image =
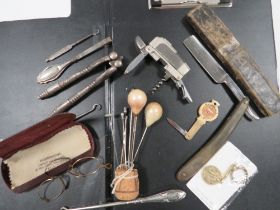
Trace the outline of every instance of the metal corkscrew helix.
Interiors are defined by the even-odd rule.
[[[159,81],[158,81],[152,89],[152,94],[154,94],[164,83],[165,81],[166,83],[167,79],[163,78]]]

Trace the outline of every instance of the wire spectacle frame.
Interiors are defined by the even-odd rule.
[[[48,164],[45,169],[45,173],[49,178],[42,182],[39,186],[39,188],[38,195],[40,199],[46,202],[49,202],[58,199],[67,189],[69,184],[64,179],[64,175],[52,175],[51,173],[55,168],[64,164],[67,162],[71,162],[71,159],[67,157],[63,157],[55,159]],[[112,164],[108,163],[103,164],[102,160],[101,159],[96,157],[91,156],[89,157],[85,157],[77,159],[77,160],[72,163],[70,163],[68,168],[66,172],[72,175],[77,178],[84,177],[85,177],[96,174],[99,170],[103,168],[106,169],[110,169],[112,168]],[[82,171],[80,167],[84,162],[88,162],[89,161],[96,161],[98,162],[96,167],[92,170],[88,172],[86,172]],[[53,183],[55,183],[55,181],[58,181],[59,190],[53,195],[49,196],[48,194],[48,190]]]

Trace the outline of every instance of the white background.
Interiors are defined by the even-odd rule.
[[[42,18],[49,18],[66,17],[70,16],[71,12],[71,0],[0,0],[0,21],[5,21],[22,20]]]
[[[272,6],[273,25],[274,30],[275,48],[276,52],[277,66],[277,80],[279,89],[280,91],[280,1],[278,0],[271,0]]]
[[[211,210],[218,210],[224,207],[224,205],[230,205],[227,202],[234,198],[235,193],[241,188],[239,187],[245,187],[240,184],[232,183],[229,177],[227,179],[226,178],[222,184],[210,185],[204,182],[201,175],[202,171],[205,166],[203,166],[193,178],[187,183],[187,187]],[[212,165],[216,166],[220,170],[223,175],[231,164],[235,164],[239,166],[239,165],[245,167],[248,173],[248,179],[250,180],[257,172],[257,167],[236,147],[230,142],[228,142],[204,165]],[[244,174],[241,173],[242,178],[236,178],[239,180],[243,179]],[[238,176],[237,171],[234,176],[236,177]]]

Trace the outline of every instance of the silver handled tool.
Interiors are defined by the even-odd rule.
[[[122,66],[122,58],[118,59],[120,60],[112,61],[111,63],[111,67],[100,75],[92,82],[83,89],[74,95],[58,106],[53,110],[52,114],[63,112],[69,109],[73,106],[79,101],[87,94],[93,89],[97,86],[103,82],[107,79],[114,73]]]
[[[185,40],[183,42],[186,47],[198,62],[208,74],[215,82],[219,84],[224,83],[229,88],[236,98],[240,101],[246,97],[238,86],[225,71],[221,66],[213,57],[197,38],[195,36],[191,36]],[[258,121],[259,117],[255,112],[251,106],[249,106],[246,112],[246,116],[250,119],[252,120],[254,119]]]
[[[149,8],[149,9],[153,8],[158,9],[162,9],[181,8],[192,8],[199,5],[204,4],[211,7],[232,7],[232,0],[148,0]]]
[[[112,43],[112,41],[111,37],[107,37],[84,51],[80,53],[76,56],[70,60],[62,64],[59,64],[46,67],[37,77],[37,82],[42,84],[50,82],[57,79],[66,69],[74,63],[82,59],[92,53],[100,49],[108,44]]]
[[[99,59],[95,61],[91,64],[85,68],[78,72],[74,74],[68,78],[53,85],[48,88],[40,94],[38,98],[40,99],[44,99],[54,95],[55,94],[60,91],[72,84],[79,79],[90,73],[99,66],[107,62],[115,60],[118,58],[118,54],[115,52],[111,52],[110,54]]]
[[[61,210],[86,210],[93,209],[104,208],[108,207],[124,205],[135,204],[154,203],[163,203],[176,202],[181,200],[185,198],[186,194],[184,191],[180,190],[169,190],[164,192],[150,196],[130,201],[123,201],[115,202],[104,204],[89,206],[88,207],[74,208],[62,207]]]
[[[71,44],[69,44],[57,51],[48,57],[45,61],[48,62],[54,60],[59,57],[68,52],[74,47],[79,44],[90,38],[90,37],[98,35],[101,32],[98,30],[94,33],[92,33],[86,36]]]
[[[190,70],[189,66],[184,62],[170,42],[164,38],[160,37],[155,37],[147,46],[144,42],[138,35],[135,39],[136,45],[140,49],[140,54],[130,63],[125,71],[125,74],[129,73],[137,67],[143,60],[148,54],[156,61],[160,61],[164,65],[165,73],[164,79],[163,79],[154,87],[153,91],[156,91],[160,86],[164,82],[170,79],[175,83],[178,89],[182,90],[183,95],[183,99],[187,100],[188,102],[192,102],[192,99],[185,86],[182,79]]]

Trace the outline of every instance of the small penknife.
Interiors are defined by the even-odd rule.
[[[183,41],[185,46],[190,52],[193,56],[208,74],[215,82],[219,84],[224,83],[231,91],[239,101],[241,101],[246,97],[243,93],[241,89],[239,87],[225,71],[221,66],[213,57],[197,38],[193,35]],[[250,120],[256,120],[260,119],[251,106],[249,106],[245,114]]]
[[[171,119],[170,118],[166,118],[169,124],[174,128],[182,135],[186,138],[187,135],[187,131],[185,130],[174,121]]]
[[[212,102],[206,102],[200,105],[199,109],[198,110],[198,116],[195,121],[191,128],[187,131],[183,129],[174,121],[168,118],[167,119],[168,123],[173,127],[180,133],[184,136],[186,140],[192,140],[193,138],[200,129],[202,126],[206,124],[206,122],[211,122],[218,118],[219,113],[219,109],[217,108],[221,105],[215,100],[210,101]]]

